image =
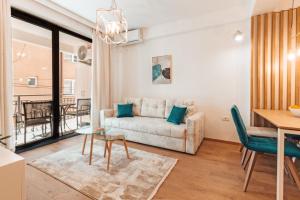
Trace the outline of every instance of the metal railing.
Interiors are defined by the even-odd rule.
[[[31,95],[26,94],[24,95],[14,95],[14,99],[13,103],[14,107],[14,113],[21,113],[22,111],[22,104],[23,102],[36,101],[50,101],[52,100],[52,96],[51,94],[47,94]],[[64,103],[76,103],[76,97],[73,95],[63,95],[61,99],[61,102]]]
[[[25,143],[29,142],[24,139],[24,142],[19,136],[27,134],[25,130],[27,127],[25,126],[23,113],[24,115],[24,110],[23,105],[26,103],[43,102],[52,101],[52,95],[50,94],[41,94],[35,95],[27,94],[23,94],[21,95],[14,95],[13,103],[14,109],[13,119],[14,125],[14,129],[16,137],[16,145],[27,144]],[[62,94],[60,103],[63,105],[64,103],[64,109],[68,104],[71,105],[76,104],[76,96],[72,95],[63,95]],[[64,128],[66,123],[65,120],[66,120],[64,117]],[[33,125],[33,132],[34,132],[35,128]],[[62,113],[60,114],[66,114],[61,111]],[[29,133],[32,135],[34,133]],[[19,141],[18,138],[22,140]],[[63,124],[59,125],[62,126]]]

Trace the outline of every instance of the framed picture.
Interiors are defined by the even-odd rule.
[[[171,79],[172,61],[172,56],[170,55],[164,55],[166,56],[161,56],[153,57],[152,60],[152,83],[155,84],[169,84],[171,83]]]
[[[36,76],[32,76],[34,77],[27,77],[27,87],[37,87],[38,85],[38,77]]]

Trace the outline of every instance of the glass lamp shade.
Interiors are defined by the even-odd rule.
[[[290,52],[288,55],[288,60],[290,61],[294,61],[295,60],[297,55],[293,52]]]
[[[121,9],[113,8],[109,9],[98,9],[96,15],[97,13],[97,17],[96,30],[102,39],[104,41],[108,44],[118,44],[125,43],[127,42],[127,38],[128,26],[127,21],[125,18]]]
[[[238,42],[242,42],[244,40],[244,36],[242,32],[238,30],[234,35],[234,40]]]

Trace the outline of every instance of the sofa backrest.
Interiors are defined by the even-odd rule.
[[[142,99],[143,98],[137,98],[129,97],[131,98],[126,98],[125,101],[127,103],[132,103],[133,105],[133,112],[134,116],[139,116],[141,115]]]
[[[133,114],[136,116],[152,117],[161,118],[168,118],[171,111],[174,105],[179,106],[186,106],[187,108],[187,113],[185,117],[184,122],[190,116],[197,112],[197,108],[192,100],[185,100],[169,99],[165,100],[165,99],[143,98],[137,98],[129,97],[131,98],[126,98],[124,103],[133,103]],[[116,104],[114,108],[116,112]]]
[[[142,102],[141,111],[141,116],[150,117],[164,118],[165,114],[166,100],[159,99],[143,98]]]
[[[178,107],[184,106],[188,108],[187,110],[189,113],[189,109],[191,111],[192,107],[194,107],[194,102],[190,100],[183,100],[171,99],[167,99],[166,101],[165,118],[168,118],[172,110],[173,106],[180,106]],[[193,111],[194,113],[194,110]]]

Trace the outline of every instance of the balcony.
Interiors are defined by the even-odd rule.
[[[42,95],[15,95],[13,104],[14,108],[14,113],[13,117],[14,125],[14,130],[16,141],[16,146],[25,144],[46,138],[52,136],[52,112],[51,108],[52,104],[51,95],[44,94]],[[63,136],[72,133],[79,127],[88,125],[90,122],[90,99],[78,99],[74,96],[62,96],[60,104],[60,136]]]

